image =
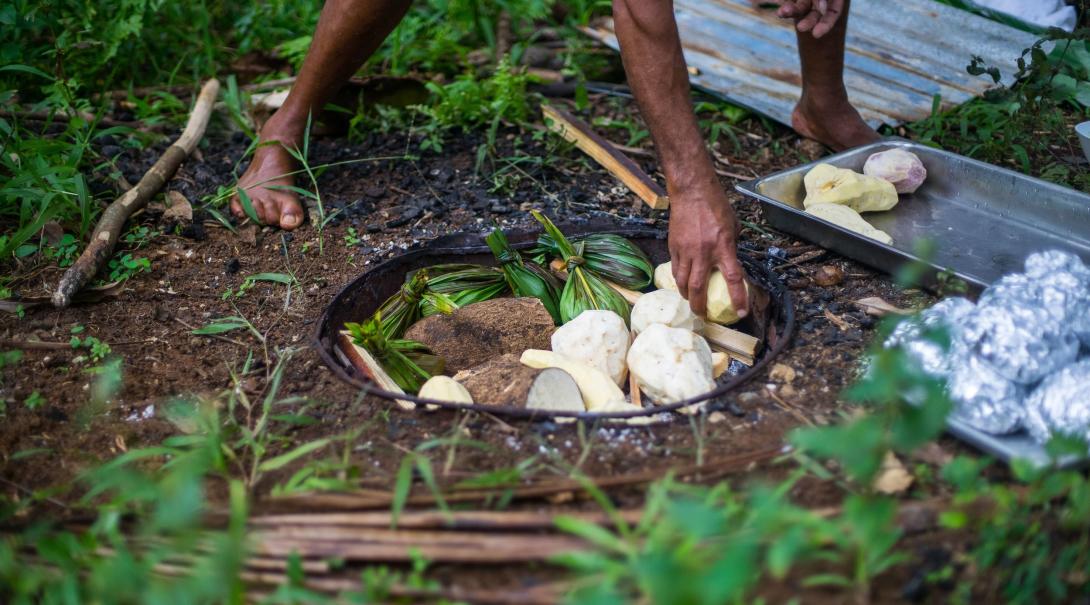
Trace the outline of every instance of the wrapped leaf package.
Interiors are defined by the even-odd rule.
[[[349,322],[345,324],[355,344],[367,350],[398,385],[407,392],[416,393],[424,383],[434,375],[443,373],[444,367],[444,358],[432,354],[428,347],[416,341],[398,338],[392,339],[386,337],[380,313],[376,313],[370,320],[361,324]]]
[[[650,284],[653,276],[653,265],[649,257],[636,245],[623,237],[613,234],[591,234],[570,239],[572,246],[583,244],[582,257],[586,268],[606,280],[630,289],[640,290]],[[564,258],[556,239],[547,232],[539,237],[537,245],[534,249],[535,259],[540,265],[547,266],[549,259]]]
[[[504,295],[509,291],[504,272],[498,268],[467,264],[448,264],[432,266],[427,269],[428,276],[425,293],[420,303],[422,316],[426,317],[439,312],[446,313],[473,303],[486,301]]]
[[[568,275],[560,299],[560,316],[563,323],[578,317],[583,311],[595,309],[613,311],[628,323],[630,308],[626,300],[601,277],[586,266],[585,254],[585,241],[573,245],[550,220],[538,211],[532,211],[533,216],[543,225],[546,233],[555,241],[562,260],[567,265]]]
[[[555,324],[560,325],[565,319],[560,310],[560,302],[558,294],[560,285],[556,277],[536,263],[525,261],[519,253],[511,248],[506,236],[498,227],[486,237],[486,242],[501,265],[509,286],[516,296],[538,298],[552,317]]]
[[[412,274],[399,291],[382,303],[374,316],[382,318],[381,323],[383,333],[386,339],[398,338],[404,334],[405,330],[421,317],[420,304],[428,283],[428,271],[422,269]]]

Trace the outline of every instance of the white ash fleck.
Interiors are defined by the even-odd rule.
[[[140,411],[134,410],[124,419],[129,422],[138,422],[150,419],[154,416],[155,410],[155,404],[150,404]]]

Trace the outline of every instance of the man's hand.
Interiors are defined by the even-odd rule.
[[[778,17],[796,20],[796,27],[799,32],[811,32],[814,38],[820,38],[831,30],[842,15],[844,7],[844,0],[781,0],[781,5],[778,11]]]
[[[671,217],[669,223],[669,250],[671,255],[673,275],[681,295],[689,302],[693,312],[702,317],[706,315],[708,282],[712,272],[717,268],[726,280],[731,301],[739,316],[744,318],[749,308],[743,279],[744,273],[736,257],[736,238],[738,223],[732,208],[718,182],[711,182],[694,190],[677,193],[671,196]]]

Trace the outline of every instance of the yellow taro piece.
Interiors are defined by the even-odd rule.
[[[842,227],[886,244],[892,244],[892,237],[883,231],[872,226],[857,212],[850,207],[837,204],[816,204],[806,208],[806,212]]]
[[[707,295],[707,320],[722,325],[730,325],[740,320],[735,310],[729,294],[726,280],[719,270],[714,270],[709,279]],[[658,266],[654,272],[654,284],[659,289],[678,291],[678,287],[672,274],[672,263],[668,262]],[[749,289],[749,282],[743,281],[748,299]]]
[[[418,396],[422,398],[449,402],[470,404],[474,403],[472,397],[465,387],[450,377],[441,375],[436,375],[428,379],[423,385],[418,392]]]
[[[894,207],[899,199],[895,188],[892,183],[882,179],[857,173],[847,169],[841,169],[828,164],[818,164],[803,177],[806,194],[803,206],[807,208],[816,204],[838,204],[847,206],[858,212],[886,211]]]

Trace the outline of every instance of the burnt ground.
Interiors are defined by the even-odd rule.
[[[667,214],[651,210],[577,151],[544,141],[538,132],[503,128],[493,161],[474,171],[482,132],[453,133],[441,153],[418,153],[418,140],[404,132],[371,135],[361,142],[319,137],[312,145],[313,165],[380,156],[404,156],[407,149],[420,157],[350,163],[322,171],[317,181],[327,210],[344,209],[320,234],[312,222],[291,233],[243,225],[236,235],[200,210],[199,200],[233,184],[235,168],[247,146],[244,138],[214,130],[169,186],[193,202],[199,221],[183,235],[158,235],[134,254],[151,258],[152,270],[132,278],[118,297],[60,312],[45,306],[0,318],[0,339],[67,343],[74,327],[105,342],[124,359],[124,382],[117,396],[101,407],[88,404],[93,378],[85,349],[28,350],[21,364],[3,371],[2,395],[8,407],[0,429],[3,474],[11,491],[59,485],[126,449],[156,444],[179,429],[157,412],[178,395],[221,400],[251,352],[254,362],[236,386],[254,398],[262,395],[270,368],[290,349],[280,395],[305,397],[305,412],[319,421],[307,427],[282,429],[299,442],[360,428],[351,453],[363,486],[389,488],[405,452],[430,439],[457,434],[487,445],[487,449],[434,450],[437,469],[450,459],[444,483],[503,468],[535,455],[538,460],[537,480],[563,474],[565,465],[575,465],[588,475],[604,477],[634,471],[671,468],[781,444],[786,432],[802,423],[833,423],[843,411],[839,393],[854,380],[861,354],[875,333],[876,321],[852,302],[873,295],[903,307],[921,303],[922,293],[898,289],[888,277],[830,253],[814,257],[811,246],[768,228],[756,203],[733,192],[733,177],[722,181],[743,222],[742,243],[758,253],[777,246],[798,264],[776,265],[795,294],[798,314],[797,334],[773,374],[765,373],[733,395],[737,411],[696,420],[683,417],[666,426],[616,429],[498,420],[475,414],[404,412],[381,400],[363,398],[332,375],[309,346],[317,317],[338,289],[371,266],[406,247],[459,229],[482,233],[494,220],[505,227],[530,226],[529,208],[543,208],[567,220],[608,217],[666,229]],[[745,175],[765,174],[817,156],[823,151],[784,130],[767,131],[755,119],[743,124],[742,154],[724,146],[725,171]],[[14,289],[24,296],[48,293],[62,269],[45,265],[24,267]],[[190,331],[220,316],[246,317],[264,337],[264,344],[244,329],[222,335],[230,340],[191,335]],[[286,301],[286,286],[260,281],[240,297],[223,298],[225,290],[237,290],[247,276],[263,272],[293,273],[298,282]],[[459,576],[463,582],[493,586],[525,581],[526,570],[513,568]],[[808,507],[835,504],[837,489],[805,482],[795,496]],[[134,183],[154,160],[155,153],[129,151],[118,158],[124,176]],[[841,269],[845,278],[835,285],[817,286],[812,274],[828,265]],[[161,205],[137,216],[136,223],[161,230]],[[879,593],[894,597],[912,570],[900,571]],[[267,475],[254,489],[262,495],[287,477],[284,473]],[[621,490],[612,494],[621,504],[638,505],[640,490]],[[598,112],[634,112],[628,104],[598,101]],[[640,152],[633,158],[661,181],[652,155]],[[22,402],[36,390],[45,401],[36,409],[27,409]],[[783,470],[762,468],[742,478],[778,477]],[[350,227],[358,234],[358,242],[346,243]],[[502,158],[518,157],[517,170]],[[959,447],[943,440],[944,451]]]

